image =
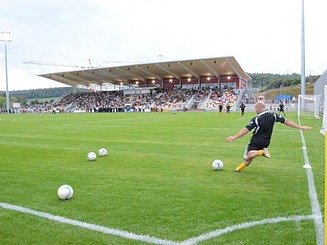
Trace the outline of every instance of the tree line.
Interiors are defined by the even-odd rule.
[[[34,89],[28,90],[17,90],[11,91],[9,92],[10,96],[10,104],[15,103],[19,103],[23,106],[26,106],[39,104],[50,103],[67,94],[69,94],[75,92],[79,92],[86,91],[86,89],[75,88],[71,87],[59,87],[55,88]],[[5,91],[0,91],[0,108],[5,108],[6,102],[6,95]]]
[[[84,89],[69,87],[58,87],[56,88],[48,88],[40,89],[22,90],[10,91],[10,103],[19,103],[24,106],[36,104],[50,103],[59,98],[69,93],[87,91]],[[301,75],[293,73],[294,74],[285,74],[285,75],[266,73],[247,73],[251,78],[250,83],[252,86],[258,88],[259,91],[263,91],[283,87],[287,87],[299,85],[301,82]],[[5,108],[6,101],[5,96],[5,91],[0,91],[0,108]],[[315,75],[306,77],[306,82],[311,84],[316,82],[319,77]]]
[[[276,89],[282,87],[286,87],[295,86],[301,84],[301,75],[296,73],[290,74],[286,74],[282,75],[278,74],[262,73],[259,74],[255,73],[249,73],[248,75],[252,78],[250,82],[250,84],[251,82],[253,87],[258,88],[259,91],[264,91],[272,89]],[[306,77],[306,84],[311,84],[315,83],[318,79],[320,75],[311,75]]]

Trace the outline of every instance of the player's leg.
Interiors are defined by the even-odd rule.
[[[243,170],[248,166],[251,164],[252,160],[253,159],[248,159],[250,160],[245,160],[236,167],[235,170],[237,172],[239,172]]]
[[[243,157],[244,161],[240,164],[239,164],[235,170],[237,172],[239,172],[243,170],[248,166],[249,166],[254,158],[258,156],[264,156],[268,158],[270,158],[270,154],[267,148],[265,148],[269,146],[269,141],[258,139],[260,140],[253,141],[252,143],[252,140],[245,150]]]
[[[249,155],[253,158],[255,158],[257,156],[263,156],[267,158],[270,158],[271,157],[269,152],[267,148],[263,148],[262,150],[254,150],[249,152]]]
[[[244,161],[238,165],[235,169],[236,172],[239,172],[243,170],[249,165],[251,164],[252,160],[251,156],[248,155],[249,151],[249,149],[255,148],[255,146],[254,145],[250,143],[245,149],[244,152],[243,157]]]

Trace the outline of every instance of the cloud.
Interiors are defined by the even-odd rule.
[[[4,23],[1,28],[12,32],[13,40],[8,46],[8,62],[10,89],[24,89],[29,85],[31,89],[37,86],[47,87],[59,84],[47,79],[36,77],[37,74],[70,69],[72,67],[30,66],[22,63],[30,60],[42,63],[73,64],[87,67],[90,59],[93,66],[110,66],[109,62],[124,61],[129,63],[134,61],[149,62],[164,60],[171,60],[229,56],[234,56],[246,72],[263,72],[278,73],[293,72],[300,73],[301,43],[301,0],[271,0],[267,1],[257,0],[232,0],[228,1],[218,0],[203,0],[199,1],[173,0],[82,0],[78,1],[50,0],[41,1],[37,0],[22,1],[18,0],[3,0],[0,12],[0,23]],[[327,42],[327,35],[321,19],[327,6],[327,0],[311,0],[305,2],[306,10],[306,68],[313,74],[320,74],[326,69],[327,49],[323,48]],[[3,57],[3,46],[0,45],[0,69],[4,70]],[[0,90],[4,89],[3,81],[0,85]],[[28,75],[23,74],[24,69]]]

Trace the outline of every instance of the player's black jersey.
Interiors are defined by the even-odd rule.
[[[280,115],[278,115],[273,112],[265,111],[255,116],[257,117],[252,118],[248,125],[244,126],[250,131],[254,129],[253,133],[253,137],[257,137],[255,136],[262,137],[268,139],[270,139],[272,134],[273,128],[275,122],[279,122],[283,123],[285,122],[285,118],[284,118]]]

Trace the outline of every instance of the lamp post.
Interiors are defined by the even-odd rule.
[[[304,0],[302,0],[302,9],[301,28],[301,96],[305,96],[306,92],[306,88],[305,73],[305,31],[304,12]],[[304,110],[305,102],[303,101],[301,101],[300,106],[301,106],[301,110]]]
[[[11,33],[8,31],[1,31],[0,36],[0,41],[5,43],[5,64],[6,82],[6,109],[7,113],[9,113],[10,107],[9,97],[8,82],[8,77],[7,60],[7,42],[11,42]]]

